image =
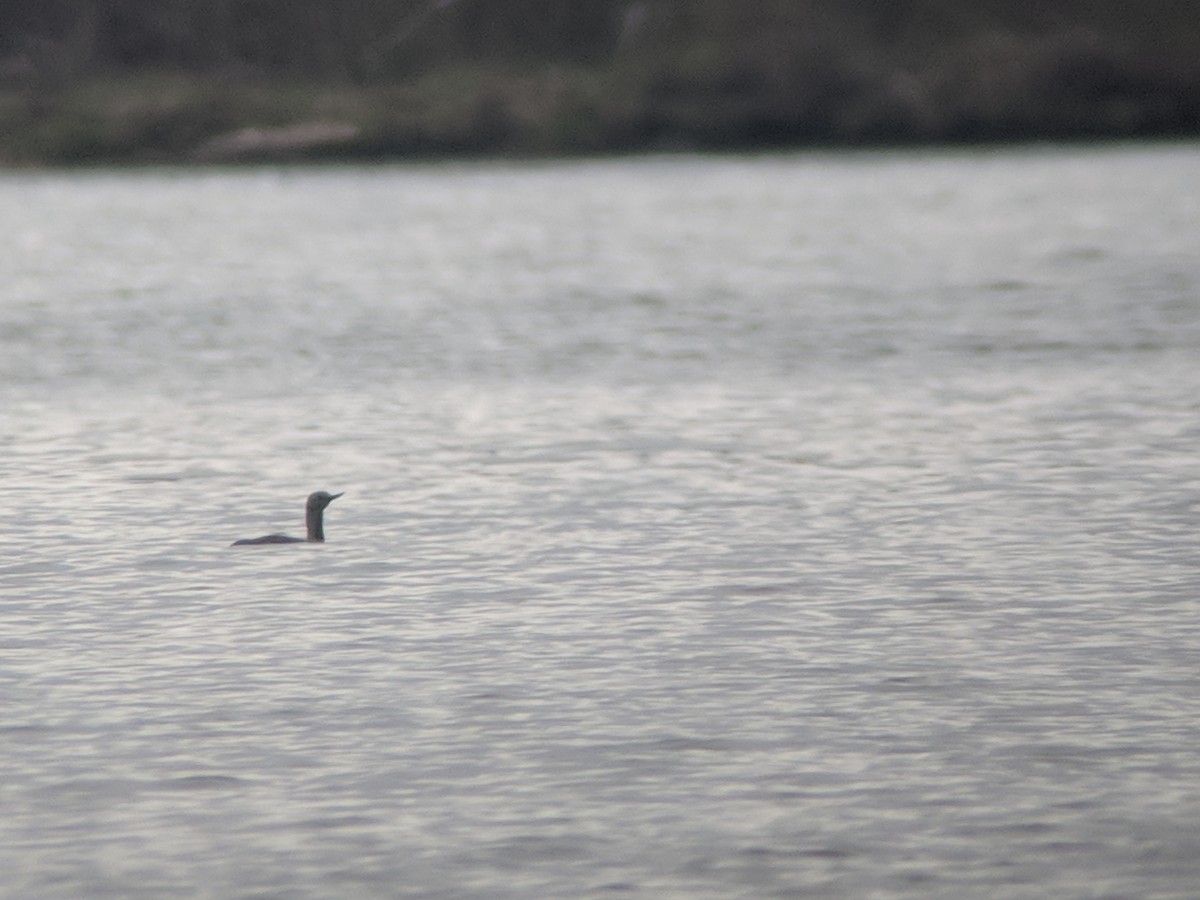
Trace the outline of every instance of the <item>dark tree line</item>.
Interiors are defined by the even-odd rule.
[[[573,3],[568,0],[526,0],[498,3],[493,0],[1,0],[0,5],[0,57],[24,61],[32,70],[42,66],[76,74],[136,68],[180,69],[203,74],[238,68],[256,74],[325,78],[376,79],[408,75],[415,67],[482,59],[588,61],[612,49],[626,4],[609,0]]]
[[[11,70],[21,61],[32,71],[48,66],[76,74],[128,68],[165,68],[207,73],[228,69],[316,78],[381,79],[406,76],[419,67],[482,59],[533,63],[551,61],[591,64],[606,61],[623,41],[647,43],[673,54],[773,55],[811,51],[818,44],[824,53],[874,54],[911,60],[989,31],[1004,31],[1031,40],[1050,33],[1088,32],[1128,53],[1160,57],[1180,65],[1200,52],[1200,5],[1194,0],[1054,0],[788,0],[0,0],[0,56]]]
[[[176,154],[208,135],[247,126],[335,116],[362,135],[346,152],[409,152],[412,148],[559,151],[633,148],[677,141],[696,146],[744,146],[768,143],[949,140],[1200,132],[1200,0],[555,0],[0,0],[0,90],[9,112],[10,140],[0,135],[0,157],[117,158],[147,144],[152,154]]]

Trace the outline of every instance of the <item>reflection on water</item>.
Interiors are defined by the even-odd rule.
[[[0,569],[3,801],[3,897],[766,896],[1190,896],[1197,881],[1200,740],[1195,610],[1200,262],[1194,254],[1199,182],[1194,147],[1133,150],[641,160],[546,165],[7,175],[0,217],[19,252],[0,262],[0,464],[9,512]],[[326,514],[327,544],[228,549],[231,539],[275,530],[303,533],[303,497],[315,489],[347,492]]]

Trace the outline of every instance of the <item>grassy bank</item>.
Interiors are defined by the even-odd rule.
[[[667,16],[665,4],[640,2],[613,5],[606,30],[563,19],[538,43],[526,46],[518,21],[497,50],[465,22],[434,22],[435,8],[382,43],[346,29],[338,41],[291,37],[295,50],[227,46],[211,36],[211,58],[188,58],[145,37],[139,53],[111,49],[116,38],[92,20],[92,32],[68,29],[42,40],[50,49],[34,60],[11,38],[0,61],[0,160],[11,165],[398,157],[455,154],[572,154],[671,148],[721,149],[828,144],[951,142],[1200,134],[1200,26],[1190,4],[1150,3],[1133,19],[1118,5],[1091,4],[1051,16],[997,1],[960,12],[961,4],[898,2],[885,13],[865,4],[746,2],[742,4],[698,3]],[[183,43],[191,26],[179,13],[172,39]],[[419,32],[424,35],[416,53],[403,43]]]

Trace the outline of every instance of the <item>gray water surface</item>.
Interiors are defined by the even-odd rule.
[[[564,898],[569,897],[1194,898],[1200,890],[1200,147],[1169,146],[340,168],[0,174],[0,474],[5,511],[0,560],[0,896],[6,898]],[[312,490],[347,491],[327,510],[327,544],[229,548],[231,540],[282,530],[303,534],[303,498]]]

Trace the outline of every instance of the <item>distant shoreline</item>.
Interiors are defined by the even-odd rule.
[[[738,151],[774,148],[949,145],[1200,136],[1200,20],[1185,8],[1076,0],[1045,6],[995,0],[967,7],[929,0],[875,6],[828,0],[744,0],[688,5],[656,0],[620,0],[469,3],[456,0],[367,0],[335,16],[323,4],[212,9],[209,4],[131,0],[119,15],[81,4],[70,16],[55,15],[53,5],[24,7],[21,17],[0,15],[0,165],[185,164],[499,156],[566,156],[678,149]]]
[[[1093,102],[1091,115],[1080,109],[1057,116],[1048,108],[1033,119],[1021,102],[985,121],[963,114],[885,110],[878,99],[873,115],[849,113],[815,115],[798,99],[749,95],[733,98],[688,86],[664,96],[620,97],[594,73],[557,71],[521,77],[475,72],[413,84],[363,87],[195,79],[173,74],[144,74],[92,80],[46,89],[28,90],[0,87],[0,106],[8,125],[0,139],[0,167],[159,163],[192,164],[500,156],[564,156],[673,150],[730,151],[816,147],[958,145],[1200,136],[1200,116],[1180,108],[1165,116],[1162,103],[1148,95],[1143,109],[1130,102]]]

